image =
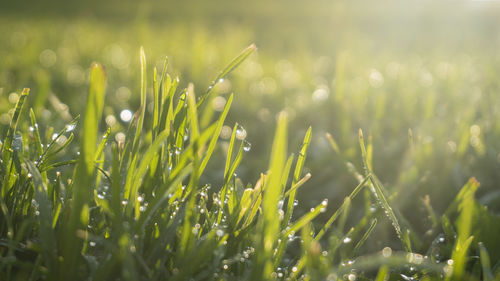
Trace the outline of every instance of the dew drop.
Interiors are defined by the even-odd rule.
[[[244,144],[243,149],[245,152],[249,152],[251,149],[251,143],[247,142],[249,141],[244,140]]]
[[[391,256],[392,254],[392,249],[389,247],[385,247],[382,251],[382,253],[383,257],[387,258]]]
[[[120,112],[120,119],[125,122],[129,122],[132,119],[133,115],[132,111],[128,110],[130,109],[125,109]]]
[[[66,132],[70,132],[74,130],[76,126],[75,124],[70,124],[66,126]]]
[[[246,138],[247,134],[246,130],[241,126],[238,126],[237,130],[236,131],[236,138],[239,140],[244,140]]]

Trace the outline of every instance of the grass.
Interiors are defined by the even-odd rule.
[[[173,3],[149,1],[116,4],[113,0],[71,5],[53,0],[43,4],[0,4],[0,142],[0,280],[83,279],[309,280],[498,280],[500,260],[498,171],[500,160],[499,92],[498,13],[493,4],[474,1],[455,5],[422,3],[409,6],[386,0],[371,6],[327,1],[282,3],[225,1]],[[259,51],[252,44],[233,60],[234,53],[255,41]]]
[[[252,44],[225,67],[204,92],[190,83],[184,90],[170,74],[167,58],[160,72],[154,66],[151,77],[144,50],[140,51],[141,72],[140,104],[124,136],[113,139],[111,130],[103,128],[102,121],[108,77],[102,65],[92,64],[90,68],[90,82],[84,115],[59,128],[59,134],[46,124],[39,124],[33,107],[28,110],[29,89],[23,90],[14,108],[10,123],[1,144],[1,165],[0,276],[2,280],[87,280],[370,280],[499,280],[500,274],[495,234],[500,230],[500,221],[473,197],[480,183],[471,178],[440,218],[428,201],[427,212],[436,220],[425,236],[419,236],[396,205],[394,197],[376,176],[371,139],[367,143],[360,129],[359,136],[361,167],[344,160],[346,168],[358,183],[340,205],[329,206],[326,199],[306,212],[296,212],[296,193],[306,186],[312,175],[304,170],[312,137],[312,128],[307,130],[297,155],[288,153],[289,115],[282,111],[277,118],[268,167],[254,184],[245,184],[235,173],[244,163],[250,144],[243,138],[237,138],[239,125],[235,123],[227,146],[225,163],[217,161],[223,180],[221,184],[202,182],[215,151],[235,97],[231,94],[219,114],[207,102],[219,94],[214,89],[241,63],[256,50]],[[370,254],[365,249],[377,230],[382,228],[396,235],[400,242],[400,250],[384,246]],[[337,156],[342,159],[345,153],[329,133],[326,138]],[[148,83],[153,83],[153,109],[151,113],[146,110]],[[353,206],[365,206],[359,211],[353,211]]]

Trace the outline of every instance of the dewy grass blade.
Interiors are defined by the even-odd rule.
[[[38,125],[35,114],[32,108],[30,108],[30,116],[31,126],[30,131],[31,129],[33,133],[36,150],[36,156],[37,156],[39,160],[43,154],[43,146],[41,142],[39,130]],[[47,176],[46,172],[42,171],[41,172],[42,182],[47,184]]]
[[[372,193],[374,190],[374,195],[376,199],[378,204],[383,208],[385,213],[391,222],[393,227],[395,230],[398,237],[401,241],[404,247],[407,252],[412,252],[411,245],[409,240],[407,234],[403,233],[402,229],[396,216],[383,193],[381,188],[377,181],[372,176],[370,177],[371,187],[373,187]]]
[[[101,141],[96,151],[95,155],[95,159],[96,163],[100,159],[105,147],[109,140],[109,137],[111,132],[111,128],[109,126]]]
[[[234,146],[236,134],[236,131],[238,127],[238,123],[235,123],[234,128],[233,126],[232,134],[230,140],[226,158],[226,160],[224,172],[224,178],[226,182],[231,165],[232,155],[234,153],[232,153]]]
[[[84,223],[81,218],[87,216],[86,211],[93,192],[92,187],[95,167],[94,165],[99,122],[101,117],[103,108],[106,84],[106,75],[102,66],[98,64],[91,65],[90,80],[90,86],[83,126],[83,131],[86,133],[82,135],[80,158],[75,172],[74,185],[72,189],[72,206],[69,221],[65,226],[64,231],[65,235],[62,244],[62,254],[63,258],[60,266],[59,275],[59,280],[66,280],[72,278],[70,275],[76,270],[78,259],[82,245],[82,242],[76,233],[87,227]]]
[[[349,203],[345,201],[344,202],[341,206],[340,206],[329,219],[320,230],[314,239],[315,242],[319,241],[323,236],[325,233],[331,226],[343,211]],[[369,174],[362,182],[358,184],[348,197],[350,201],[352,201],[363,187],[367,184],[368,180],[372,177]]]
[[[294,159],[294,154],[292,153],[288,158],[286,162],[285,163],[285,167],[284,167],[281,179],[280,188],[281,186],[280,196],[283,198],[284,191],[286,187],[287,181],[288,183],[289,174],[291,169],[292,163]]]
[[[292,193],[297,192],[295,191],[311,178],[311,174],[309,173],[308,173],[294,185],[292,185],[290,189],[286,191],[285,195],[284,193],[284,198],[285,198],[289,197]],[[293,203],[292,206],[293,208]],[[290,198],[289,200],[291,200]]]
[[[354,249],[354,252],[357,252],[364,244],[371,234],[375,228],[377,224],[377,219],[375,218],[373,219],[372,219],[369,227],[364,234],[361,239],[356,245]]]
[[[282,236],[282,239],[286,239],[287,236],[292,234],[298,231],[303,227],[306,225],[319,215],[320,213],[325,212],[326,208],[328,204],[328,200],[325,199],[319,204],[308,212],[286,229]]]
[[[265,182],[264,191],[262,202],[262,218],[260,222],[260,230],[262,234],[262,238],[259,245],[259,252],[256,258],[256,265],[253,270],[252,275],[252,279],[260,279],[269,277],[273,270],[273,250],[279,235],[279,216],[277,210],[277,205],[280,198],[280,191],[281,193],[280,183],[286,159],[287,143],[287,116],[285,112],[281,112],[278,118],[278,122],[271,152],[271,156],[268,175]]]
[[[42,177],[35,164],[27,160],[26,162],[28,169],[32,176],[35,192],[35,199],[38,204],[38,210],[39,214],[37,217],[39,223],[41,244],[44,255],[44,259],[47,263],[49,273],[51,278],[55,278],[56,272],[56,265],[57,247],[55,234],[52,227],[52,204],[47,194],[47,188],[43,181]]]
[[[200,107],[209,96],[215,86],[216,85],[220,82],[232,71],[239,65],[249,57],[257,48],[255,45],[256,44],[252,44],[244,50],[236,57],[220,72],[216,78],[211,84],[204,95],[201,96],[198,102],[197,106]]]
[[[374,175],[370,175],[370,188],[378,204],[384,209],[385,213],[391,222],[393,227],[395,230],[398,237],[401,241],[404,247],[407,252],[412,252],[411,242],[410,241],[407,232],[403,232],[399,222],[392,208],[388,202],[382,190],[381,184],[379,183]],[[364,139],[362,130],[359,128],[359,142],[362,155],[363,166],[366,174],[367,175],[371,173],[371,166],[368,160],[368,155],[367,151],[365,147]]]
[[[40,156],[38,160],[37,166],[39,167],[46,162],[46,161],[54,156],[68,145],[70,144],[73,138],[72,133],[70,136],[66,141],[65,143],[55,150],[53,150],[57,142],[65,133],[70,132],[75,128],[77,124],[80,117],[79,115],[74,118],[74,119],[55,135],[48,144],[47,147]]]
[[[33,133],[35,142],[35,146],[37,151],[37,156],[39,157],[42,155],[43,151],[43,146],[41,142],[40,135],[38,127],[38,124],[36,120],[35,114],[32,108],[30,110],[30,116],[31,126],[33,129]]]
[[[160,148],[163,143],[168,137],[170,132],[167,130],[165,130],[159,134],[155,140],[144,154],[140,161],[139,165],[134,173],[131,191],[130,200],[134,200],[134,202],[129,202],[128,207],[130,208],[135,207],[135,219],[138,220],[140,213],[140,204],[137,193],[150,164],[155,155]]]
[[[16,104],[12,118],[2,147],[2,152],[4,163],[9,163],[10,157],[10,151],[12,147],[12,144],[17,126],[23,106],[26,99],[29,94],[30,88],[24,88],[21,95]]]
[[[293,177],[292,184],[291,188],[287,191],[284,197],[289,197],[287,204],[285,215],[282,223],[282,227],[286,227],[290,221],[291,217],[292,217],[295,200],[296,189],[299,187],[309,179],[311,175],[310,173],[301,179],[301,176],[307,155],[308,148],[311,142],[312,134],[312,129],[313,128],[309,127],[305,135],[298,157]]]
[[[200,169],[200,173],[202,174],[215,148],[222,128],[232,103],[233,98],[233,94],[231,94],[218,120],[217,119],[217,124],[213,135],[208,146],[205,156],[202,161],[199,168]]]
[[[251,55],[253,52],[257,50],[257,48],[254,43],[250,45],[250,46],[245,49],[227,65],[226,66],[219,74],[215,80],[216,84],[220,79],[222,79],[228,74],[232,71]]]

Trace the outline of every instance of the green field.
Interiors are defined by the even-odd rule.
[[[415,1],[348,2],[332,1],[185,1],[48,1],[0,3],[0,280],[472,280],[500,280],[500,40],[500,4],[494,1],[419,2]]]

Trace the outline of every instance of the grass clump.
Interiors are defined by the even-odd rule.
[[[257,49],[252,44],[222,70],[206,91],[197,96],[193,83],[185,89],[178,89],[178,78],[170,77],[166,58],[161,74],[153,68],[153,79],[148,79],[145,52],[140,52],[141,70],[140,105],[124,137],[113,140],[111,130],[107,129],[102,139],[100,127],[105,98],[107,79],[103,66],[93,63],[90,72],[90,85],[84,118],[75,118],[58,132],[37,123],[35,111],[30,108],[28,124],[26,102],[30,90],[25,89],[16,104],[11,121],[1,145],[0,280],[222,280],[360,280],[435,279],[464,280],[477,279],[492,280],[500,275],[487,250],[493,248],[490,232],[474,231],[474,218],[499,228],[498,220],[473,199],[478,182],[471,179],[439,222],[436,217],[435,232],[444,231],[426,251],[400,212],[391,206],[391,198],[373,171],[371,143],[367,147],[360,131],[360,145],[364,172],[360,173],[350,162],[345,164],[359,183],[336,211],[329,210],[326,198],[308,212],[294,215],[297,191],[311,176],[304,168],[312,133],[309,127],[297,156],[288,154],[288,118],[285,112],[279,113],[268,167],[254,184],[243,184],[235,173],[249,150],[249,142],[236,139],[238,124],[234,125],[228,146],[222,184],[218,186],[203,183],[201,179],[217,147],[220,134],[233,100],[232,93],[218,116],[205,104],[213,93],[212,89]],[[363,254],[363,247],[386,216],[402,244],[400,252],[385,246],[379,253]],[[345,229],[353,200],[363,191],[368,205],[373,199],[378,209],[367,208],[355,226]],[[153,111],[148,117],[146,85],[150,80],[153,84]],[[328,135],[332,148],[341,157],[342,152],[332,136]],[[79,152],[75,158],[67,151],[74,146]],[[327,215],[326,223],[318,223],[317,217]],[[471,248],[480,254],[479,258],[470,255]]]

